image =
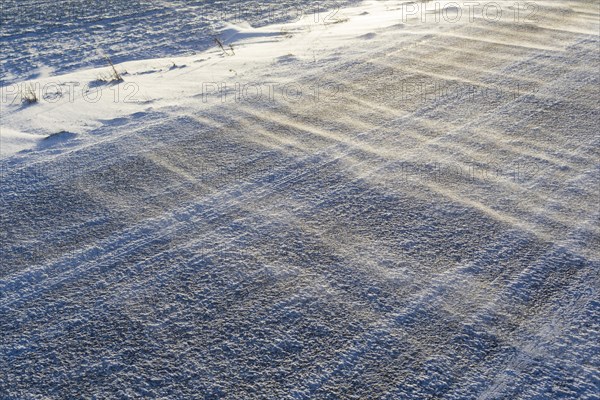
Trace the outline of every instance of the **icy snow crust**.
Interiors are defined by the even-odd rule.
[[[57,88],[57,94],[25,106],[5,85],[1,104],[0,267],[0,399],[220,399],[597,399],[600,376],[598,178],[599,67],[598,6],[595,1],[541,1],[537,21],[514,21],[509,2],[499,1],[507,17],[497,21],[421,22],[419,14],[402,19],[402,2],[368,2],[341,9],[335,21],[315,21],[312,15],[294,22],[253,27],[249,24],[223,24],[221,34],[228,56],[218,46],[192,55],[116,63],[125,81],[106,85],[96,80],[106,67],[41,77],[26,84],[81,83],[72,99]],[[236,85],[262,85],[263,98],[253,97],[253,86],[236,92]],[[161,27],[181,23],[178,13],[169,16]],[[94,90],[103,95],[96,103],[88,101]],[[142,39],[138,52],[152,51]],[[3,66],[15,62],[2,52]]]
[[[255,26],[262,26],[273,22],[296,21],[303,16],[323,13],[322,18],[346,5],[358,0],[314,0],[292,1],[264,0],[257,1],[239,0],[179,0],[161,1],[139,0],[3,0],[0,4],[0,47],[3,54],[0,73],[0,84],[12,83],[21,79],[35,79],[46,72],[63,73],[77,69],[104,66],[103,60],[96,55],[99,50],[110,54],[115,62],[162,57],[188,55],[213,46],[212,35],[222,29],[224,23],[246,21]]]

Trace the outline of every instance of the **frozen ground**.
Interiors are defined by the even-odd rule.
[[[0,84],[12,83],[25,79],[32,79],[51,74],[63,73],[85,67],[97,67],[105,64],[98,51],[109,53],[115,62],[147,58],[168,57],[194,54],[213,45],[212,34],[222,29],[225,22],[247,21],[256,26],[285,21],[296,21],[304,15],[322,13],[326,15],[355,0],[324,1],[310,0],[284,2],[272,0],[249,1],[245,0],[174,0],[166,1],[130,0],[3,0],[0,4],[0,43],[3,55],[0,61]]]
[[[496,22],[478,6],[471,21],[465,5],[449,6],[421,21],[423,3],[367,2],[281,24],[220,23],[219,36],[224,45],[184,55],[183,34],[158,31],[151,40],[106,41],[100,49],[114,58],[124,82],[102,83],[111,72],[97,57],[89,65],[78,60],[76,46],[61,53],[68,62],[56,64],[50,50],[19,59],[19,39],[44,49],[46,33],[20,33],[1,42],[13,52],[2,53],[0,232],[0,399],[142,398],[191,399],[597,399],[600,381],[599,258],[599,9],[596,1],[535,1],[535,10],[515,10],[515,1],[497,2],[503,14]],[[186,22],[178,13],[142,12],[157,30]],[[35,59],[47,66],[32,82],[26,65]],[[22,101],[28,87],[37,92],[38,101],[31,104]],[[126,16],[114,16],[114,24],[127,28]],[[182,2],[156,2],[167,8]],[[460,21],[448,22],[462,10]],[[163,36],[174,40],[162,47]]]

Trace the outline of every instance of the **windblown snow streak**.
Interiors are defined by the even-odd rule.
[[[24,106],[11,101],[2,104],[3,127],[19,133],[54,133],[0,160],[0,399],[143,398],[180,399],[597,399],[600,357],[598,270],[600,266],[598,128],[600,116],[599,8],[594,1],[537,1],[537,20],[464,18],[456,22],[427,20],[401,2],[371,2],[342,10],[326,25],[309,15],[297,22],[263,27],[230,26],[231,52],[216,48],[188,57],[128,63],[125,82],[106,86],[105,95],[128,83],[139,88],[135,103],[87,102],[80,97]],[[97,72],[83,71],[47,80],[90,82]],[[498,2],[507,15],[515,2]]]

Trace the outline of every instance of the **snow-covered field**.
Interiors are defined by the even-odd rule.
[[[308,2],[298,4],[182,1],[63,2],[6,0],[0,7],[0,64],[0,399],[598,399],[600,381],[600,231],[599,227],[600,9],[596,0],[457,2],[350,1],[343,4]]]

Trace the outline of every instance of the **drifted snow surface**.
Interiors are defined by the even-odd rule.
[[[62,73],[76,69],[103,66],[105,62],[98,52],[109,53],[114,62],[136,59],[189,55],[213,45],[212,36],[223,28],[224,23],[246,21],[256,26],[262,26],[273,22],[296,21],[303,16],[319,14],[319,19],[334,18],[341,6],[358,0],[309,0],[284,2],[276,0],[154,0],[66,0],[60,1],[38,0],[3,0],[0,4],[0,45],[3,53],[0,62],[0,84],[13,83],[23,79],[32,79],[52,73]]]
[[[599,68],[598,5],[593,1],[540,1],[536,21],[515,21],[510,11],[515,2],[500,2],[506,14],[501,20],[421,21],[417,16],[402,20],[400,2],[369,2],[343,9],[326,24],[308,15],[300,21],[254,27],[247,24],[224,25],[220,37],[234,48],[227,56],[216,46],[193,55],[124,62],[116,66],[125,80],[111,85],[97,80],[108,68],[49,74],[27,84],[60,83],[55,94],[29,105],[3,92],[0,206],[0,399],[146,398],[194,399],[597,399],[600,376],[598,177]],[[236,84],[262,86],[263,97],[252,97],[253,86],[236,98]],[[72,99],[62,91],[70,81],[81,84]],[[21,75],[17,67],[4,71],[4,78]],[[97,102],[88,101],[93,91],[103,94]],[[222,93],[204,82],[221,84]],[[169,40],[169,30],[157,36]]]

